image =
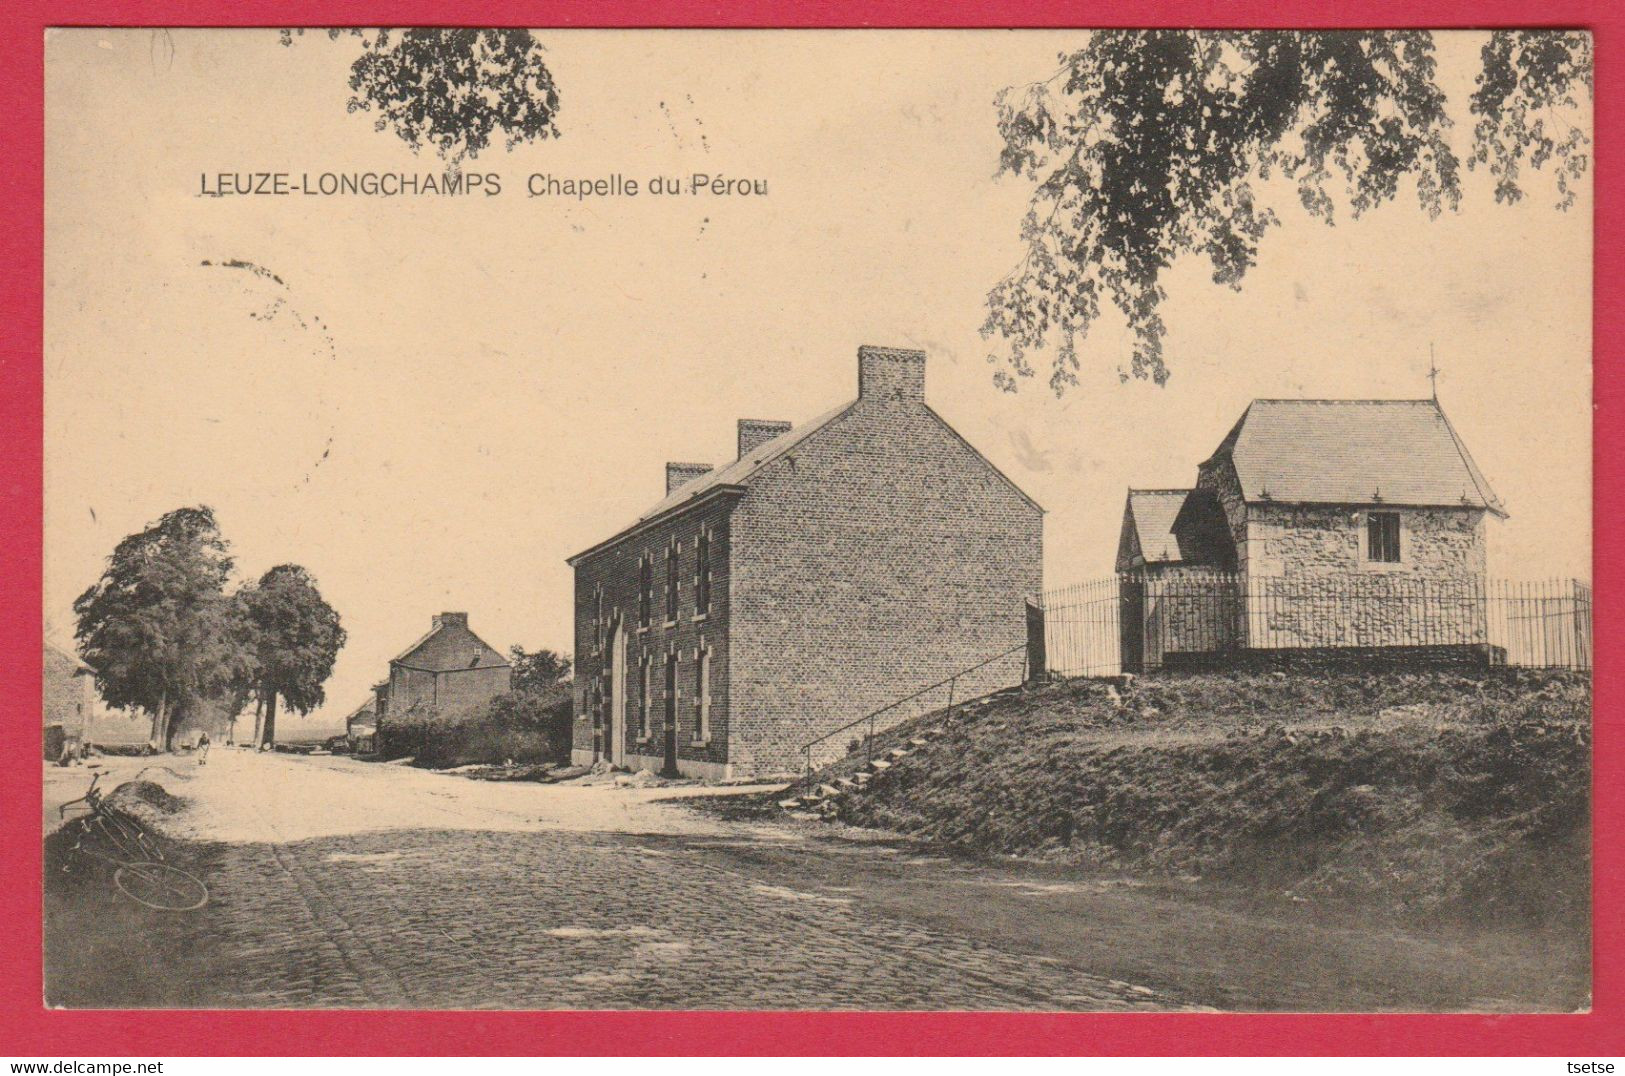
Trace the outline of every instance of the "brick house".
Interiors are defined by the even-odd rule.
[[[397,720],[465,715],[495,696],[510,691],[512,670],[509,661],[470,630],[467,612],[444,612],[433,616],[431,630],[390,662],[388,679],[375,687],[374,714],[379,725],[387,718]]]
[[[800,767],[802,744],[910,693],[1024,643],[1026,599],[1041,590],[1042,510],[925,403],[925,353],[866,345],[858,350],[858,397],[795,429],[787,422],[739,420],[736,459],[716,469],[704,464],[667,463],[665,497],[632,523],[567,560],[575,570],[575,689],[572,758],[721,778],[790,772]]]
[[[1255,399],[1199,471],[1193,489],[1128,491],[1116,568],[1125,575],[1123,639],[1124,667],[1158,662],[1162,651],[1203,652],[1222,648],[1387,647],[1483,643],[1487,519],[1507,514],[1436,400],[1285,400]]]
[[[43,690],[42,697],[44,756],[47,760],[56,761],[79,751],[94,715],[95,693],[95,670],[73,653],[46,641],[43,645]]]
[[[346,729],[345,737],[350,751],[357,754],[369,754],[375,752],[377,720],[374,700],[368,700],[347,716],[345,721]]]

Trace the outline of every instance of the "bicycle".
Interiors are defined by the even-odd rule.
[[[65,818],[70,808],[82,807],[88,812],[64,826],[64,832],[72,840],[68,850],[73,857],[87,857],[113,869],[113,885],[125,897],[147,907],[163,911],[191,911],[202,907],[209,900],[208,886],[194,876],[167,862],[160,847],[138,820],[108,803],[96,787],[102,774],[95,774],[85,796],[60,805],[59,816]]]

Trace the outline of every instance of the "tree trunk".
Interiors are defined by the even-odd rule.
[[[253,734],[250,744],[257,750],[261,742],[264,700],[262,695],[257,695],[255,702],[255,716]]]
[[[188,696],[183,693],[177,701],[176,705],[170,708],[166,717],[162,747],[165,752],[172,752],[174,748],[174,738],[179,728],[189,713]]]
[[[166,742],[168,711],[168,695],[166,687],[161,693],[158,709],[153,716],[149,740],[150,745],[155,751]]]
[[[266,711],[264,725],[264,744],[268,747],[274,747],[275,741],[275,729],[277,693],[273,691],[268,696],[266,702]]]

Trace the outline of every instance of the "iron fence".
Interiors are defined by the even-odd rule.
[[[942,710],[944,721],[952,718],[955,705],[994,691],[1022,683],[1027,677],[1028,642],[1023,643],[892,701],[858,718],[802,744],[804,779],[810,782],[815,769],[837,758],[861,754],[864,766],[872,759],[877,738],[905,720],[938,710]]]
[[[1064,675],[1107,675],[1156,669],[1179,660],[1264,651],[1323,651],[1480,647],[1490,662],[1525,667],[1590,669],[1592,664],[1592,591],[1580,580],[1517,581],[1501,579],[1436,580],[1376,572],[1355,572],[1310,576],[1258,577],[1239,572],[1170,568],[1134,572],[1048,591],[1042,597],[1044,647],[1049,670]]]

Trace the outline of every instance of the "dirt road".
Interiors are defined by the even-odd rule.
[[[167,919],[146,933],[157,951],[136,962],[109,937],[98,952],[86,952],[67,896],[54,906],[48,994],[57,1003],[464,1008],[1134,1008],[1157,1000],[1151,991],[1087,974],[1041,955],[1015,952],[871,910],[848,890],[792,887],[715,852],[807,840],[775,830],[709,820],[660,800],[678,791],[491,783],[345,759],[218,752],[202,770],[182,760],[146,773],[192,803],[175,827],[194,870],[208,879],[215,898],[201,914]]]
[[[48,999],[69,1006],[525,1008],[766,1008],[1087,1010],[1216,1006],[1228,1008],[1414,1008],[1419,998],[1480,1010],[1564,1006],[1562,998],[1529,999],[1521,984],[1554,981],[1537,942],[1509,952],[1379,930],[1357,930],[1223,905],[1204,894],[1028,865],[975,864],[924,854],[915,845],[805,827],[725,821],[671,801],[703,790],[485,782],[338,757],[301,757],[218,751],[202,769],[186,759],[165,759],[145,774],[191,803],[172,823],[179,856],[212,887],[211,905],[192,916],[154,916],[128,907],[95,878],[47,887]]]

